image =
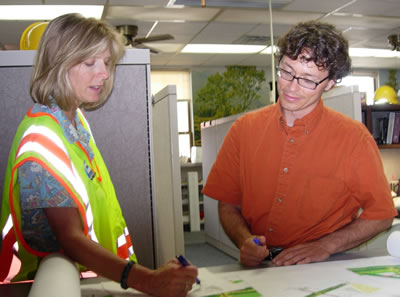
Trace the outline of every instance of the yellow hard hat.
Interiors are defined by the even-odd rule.
[[[384,103],[398,104],[398,101],[396,93],[393,87],[387,85],[383,85],[376,90],[374,98],[375,104]]]
[[[20,50],[34,50],[38,48],[40,41],[40,39],[48,23],[49,22],[35,22],[27,27],[22,34],[20,40]]]

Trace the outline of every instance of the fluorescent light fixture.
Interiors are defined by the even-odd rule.
[[[361,48],[350,48],[349,51],[349,55],[353,57],[367,57],[388,58],[400,57],[400,53],[399,51],[395,51],[383,49],[379,49]]]
[[[100,19],[103,12],[104,6],[100,5],[0,5],[0,20],[50,20],[61,15],[68,13],[79,13],[86,17],[92,17]]]
[[[261,51],[266,48],[266,46],[254,45],[250,45],[228,44],[188,44],[182,49],[181,53],[198,53],[221,54],[246,54],[257,53]]]

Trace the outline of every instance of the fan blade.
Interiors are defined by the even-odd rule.
[[[174,37],[172,35],[168,34],[164,34],[160,35],[157,35],[151,36],[147,38],[136,38],[134,41],[134,43],[145,43],[149,42],[160,41],[174,39]]]
[[[159,51],[151,47],[143,45],[144,44],[137,44],[133,47],[140,49],[149,49],[151,53],[156,54],[160,53],[159,52]]]

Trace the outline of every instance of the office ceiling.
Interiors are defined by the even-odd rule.
[[[139,26],[137,37],[145,37],[152,27],[158,21],[150,36],[162,34],[171,34],[175,39],[144,44],[156,49],[160,52],[151,56],[151,63],[153,68],[185,68],[199,66],[248,65],[267,66],[271,65],[271,56],[263,54],[197,54],[181,53],[182,48],[190,43],[257,44],[270,45],[271,20],[268,8],[269,0],[105,0],[0,0],[0,4],[12,5],[19,4],[90,4],[105,5],[103,19],[113,25],[132,24]],[[348,39],[351,47],[363,47],[385,49],[391,49],[387,37],[392,34],[400,34],[400,0],[271,0],[273,35],[275,41],[295,23],[308,20],[322,20],[336,25]],[[36,20],[30,21],[0,21],[0,42],[8,48],[17,47],[22,33],[27,26]],[[400,58],[353,58],[353,67],[362,68],[400,68]],[[205,7],[201,6],[205,1]]]

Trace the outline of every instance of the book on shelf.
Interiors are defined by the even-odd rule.
[[[395,117],[393,131],[392,144],[399,144],[400,142],[400,112],[395,112]]]
[[[375,137],[375,139],[378,145],[382,144],[386,144],[387,138],[388,119],[388,117],[381,117],[377,119],[377,137]]]
[[[393,136],[394,125],[395,119],[395,112],[389,112],[388,126],[387,131],[386,144],[392,144]]]

